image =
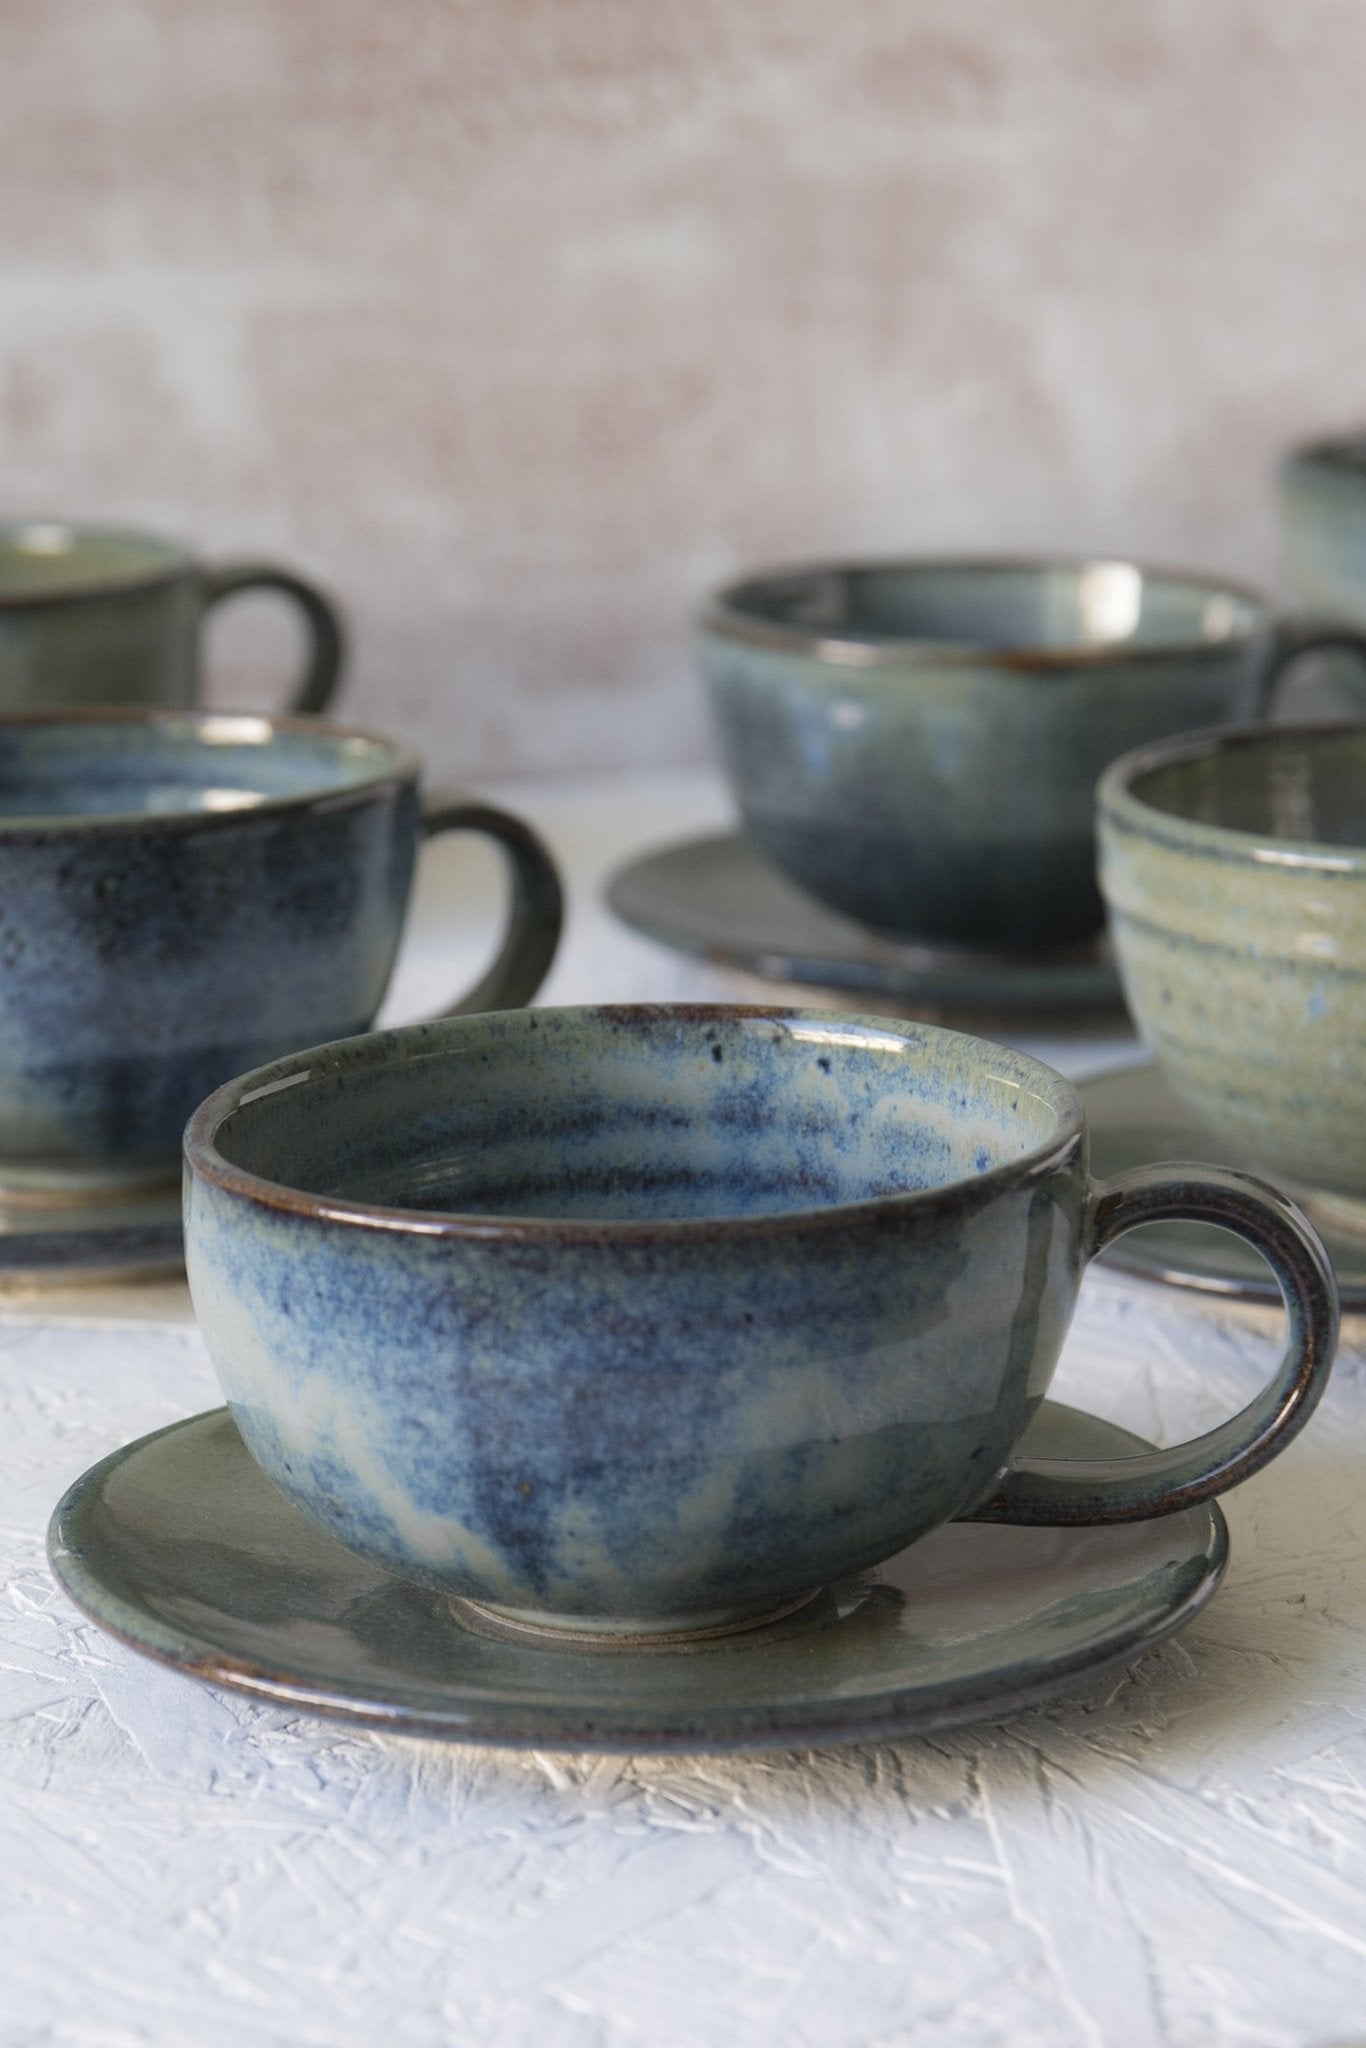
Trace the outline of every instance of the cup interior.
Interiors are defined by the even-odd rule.
[[[154,536],[120,530],[76,526],[54,521],[32,521],[0,527],[0,602],[60,597],[73,592],[114,590],[171,575],[185,567],[188,559],[181,549]]]
[[[402,765],[400,755],[384,741],[333,729],[234,715],[78,717],[0,720],[0,818],[11,824],[52,822],[77,816],[102,818],[242,810],[273,802],[343,791],[376,780]]]
[[[1128,784],[1132,797],[1153,809],[1195,823],[1271,840],[1342,849],[1366,850],[1366,725],[1349,728],[1268,729],[1252,732],[1215,735],[1176,753],[1176,757],[1135,773]]]
[[[1222,643],[1253,631],[1261,609],[1250,596],[1216,584],[1148,572],[1123,560],[1070,563],[926,563],[832,566],[754,578],[725,592],[720,610],[757,624],[797,629],[819,636],[875,643],[906,641],[996,649],[1091,650],[1115,646],[1158,648]]]
[[[202,1131],[219,1159],[256,1177],[324,1199],[465,1217],[642,1223],[753,1217],[864,1202],[966,1182],[1055,1146],[1075,1127],[1079,1111],[1068,1083],[1027,1057],[954,1033],[827,1014],[647,1009],[512,1012],[381,1034],[283,1062],[233,1085],[201,1110],[187,1140],[192,1165]]]

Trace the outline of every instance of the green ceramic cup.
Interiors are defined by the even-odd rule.
[[[1219,581],[1147,571],[1125,561],[910,560],[880,564],[841,564],[760,575],[721,591],[700,620],[701,653],[723,756],[749,838],[793,881],[862,924],[903,939],[959,947],[1050,950],[1088,941],[1105,919],[1095,880],[1094,791],[1097,776],[1120,753],[1173,732],[1244,720],[1262,714],[1285,667],[1302,653],[1326,643],[1366,650],[1355,628],[1279,620],[1256,594]]]
[[[1350,1220],[1366,1194],[1366,722],[1208,732],[1130,754],[1110,767],[1099,787],[1100,879],[1125,992],[1136,1022],[1177,1093],[1212,1131],[1286,1181],[1326,1196],[1339,1220]]]
[[[230,595],[252,589],[273,589],[288,598],[302,611],[310,645],[303,674],[286,709],[318,713],[332,700],[345,651],[342,624],[334,607],[317,588],[288,570],[266,562],[200,563],[176,543],[135,531],[34,520],[0,525],[0,711],[148,705],[180,710],[198,705],[201,692],[201,630],[207,610]]]

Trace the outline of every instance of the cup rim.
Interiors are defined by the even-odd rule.
[[[1042,1179],[1068,1162],[1084,1139],[1084,1111],[1076,1089],[1066,1078],[1031,1055],[940,1026],[864,1014],[781,1005],[642,1003],[562,1006],[444,1018],[360,1035],[284,1056],[220,1086],[193,1112],[183,1136],[187,1183],[194,1177],[259,1208],[302,1220],[434,1240],[619,1247],[823,1234],[860,1221],[912,1210],[971,1207],[1013,1187]],[[426,1058],[475,1023],[508,1031],[532,1013],[539,1019],[671,1019],[702,1027],[710,1020],[754,1020],[832,1029],[850,1026],[912,1040],[961,1039],[985,1046],[1003,1071],[1017,1073],[1057,1107],[1058,1131],[1019,1158],[933,1187],[820,1206],[740,1216],[648,1219],[574,1219],[430,1210],[320,1195],[236,1166],[217,1149],[217,1132],[238,1107],[309,1078],[323,1061],[333,1071],[396,1057]]]
[[[1281,837],[1203,821],[1145,802],[1133,785],[1149,772],[1229,751],[1313,738],[1366,736],[1366,719],[1280,725],[1261,722],[1204,729],[1155,742],[1118,757],[1103,773],[1096,788],[1098,817],[1174,850],[1205,855],[1228,862],[1324,873],[1366,874],[1366,841],[1359,847]]]
[[[939,554],[809,560],[751,570],[710,594],[699,611],[697,625],[702,634],[778,652],[792,653],[840,667],[970,666],[988,661],[993,667],[1031,673],[1159,659],[1210,657],[1247,644],[1266,623],[1271,609],[1264,594],[1231,578],[1146,563],[1122,554],[1006,554]],[[837,633],[757,617],[740,609],[738,599],[753,586],[776,579],[893,571],[1035,572],[1080,571],[1097,566],[1121,566],[1135,570],[1144,580],[1235,598],[1255,614],[1247,626],[1218,640],[1180,639],[1138,643],[1119,641],[1083,646],[1019,643],[987,647],[979,643]]]
[[[26,533],[47,529],[71,535],[76,541],[127,542],[160,556],[160,562],[149,562],[146,568],[122,576],[76,576],[57,587],[7,592],[0,586],[0,612],[45,608],[83,601],[116,599],[137,595],[175,581],[195,569],[198,560],[185,545],[154,531],[114,522],[107,524],[58,516],[31,515],[0,520],[0,548]]]
[[[200,736],[215,728],[219,737],[230,738],[232,728],[264,745],[279,737],[321,738],[381,752],[373,773],[346,782],[263,799],[248,807],[220,810],[115,811],[0,815],[0,845],[60,835],[144,831],[175,833],[227,830],[251,820],[269,819],[323,805],[330,809],[374,795],[379,790],[417,781],[420,771],[416,758],[389,738],[363,728],[339,725],[313,716],[128,706],[93,707],[0,712],[0,742],[8,732],[33,728],[129,726]]]

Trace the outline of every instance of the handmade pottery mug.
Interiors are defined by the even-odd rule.
[[[1177,1093],[1215,1133],[1279,1175],[1360,1203],[1366,1197],[1366,723],[1218,731],[1185,737],[1126,756],[1109,768],[1099,787],[1100,876],[1124,988],[1136,1022]]]
[[[334,695],[343,654],[342,626],[335,608],[316,587],[289,570],[262,561],[205,566],[175,543],[136,531],[33,520],[0,525],[0,709],[49,709],[105,704],[145,704],[173,708],[193,707],[200,697],[201,639],[205,612],[231,594],[253,589],[272,589],[289,598],[302,613],[311,648],[290,708],[296,712],[320,712]]]
[[[186,1131],[186,1265],[200,1327],[246,1445],[280,1489],[342,1542],[390,1571],[457,1596],[480,1625],[675,1645],[774,1620],[838,1576],[872,1565],[951,1517],[1059,1524],[1131,1520],[1172,1511],[1229,1487],[1277,1452],[1314,1406],[1335,1349],[1336,1293],[1320,1242],[1287,1200],[1240,1174],[1177,1165],[1091,1181],[1079,1098],[1062,1077],[1024,1055],[946,1030],[821,1012],[707,1007],[632,1007],[507,1013],[376,1034],[291,1057],[226,1085],[199,1108]],[[1194,1441],[1124,1462],[1034,1464],[1014,1450],[1047,1389],[1086,1261],[1118,1232],[1171,1214],[1217,1221],[1250,1238],[1276,1270],[1290,1311],[1291,1342],[1272,1383],[1236,1417]]]
[[[473,800],[420,805],[416,764],[389,741],[315,721],[108,710],[0,717],[0,1186],[64,1194],[150,1183],[178,1171],[182,1126],[197,1102],[224,1078],[292,1048],[366,1028],[380,1006],[397,948],[421,835],[464,829],[492,835],[510,858],[515,892],[506,940],[491,972],[464,1002],[478,1008],[525,1002],[536,991],[554,952],[562,910],[555,870],[539,840],[515,818]]]
[[[838,565],[759,575],[724,590],[702,614],[700,646],[723,756],[749,838],[794,882],[858,922],[899,938],[956,947],[1056,949],[1093,939],[1105,914],[1095,883],[1094,784],[1107,762],[1136,745],[1171,732],[1258,716],[1288,662],[1315,646],[1366,644],[1354,628],[1276,620],[1258,595],[1218,581],[1146,571],[1126,561],[915,561]]]

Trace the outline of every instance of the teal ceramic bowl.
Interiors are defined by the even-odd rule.
[[[385,1569],[476,1605],[483,1624],[677,1645],[771,1621],[952,1517],[1043,1522],[1121,1521],[1172,1511],[1220,1490],[1272,1455],[1317,1399],[1334,1346],[1335,1292],[1317,1239],[1281,1198],[1236,1175],[1184,1168],[1091,1182],[1080,1105],[1068,1082],[1030,1058],[957,1033],[822,1012],[648,1007],[475,1016],[313,1049],[230,1083],[199,1108],[186,1134],[186,1264],[199,1325],[245,1443],[271,1480],[337,1539]],[[1015,1449],[1045,1395],[1088,1256],[1130,1225],[1173,1213],[1227,1222],[1265,1250],[1291,1302],[1292,1342],[1274,1383],[1242,1415],[1198,1442],[1121,1463],[1033,1463]]]
[[[1361,1203],[1366,1195],[1366,723],[1298,728],[1260,727],[1192,736],[1128,756],[1110,767],[1099,788],[1100,875],[1125,992],[1136,1022],[1177,1094],[1218,1135],[1280,1176]]]
[[[835,909],[884,934],[946,946],[1051,950],[1087,941],[1104,922],[1095,876],[1094,783],[1110,760],[1140,744],[1179,731],[1260,716],[1282,665],[1306,645],[1256,595],[1219,581],[1147,571],[1125,561],[927,561],[834,565],[754,576],[722,592],[702,615],[699,640],[721,752],[750,839],[792,880]]]

